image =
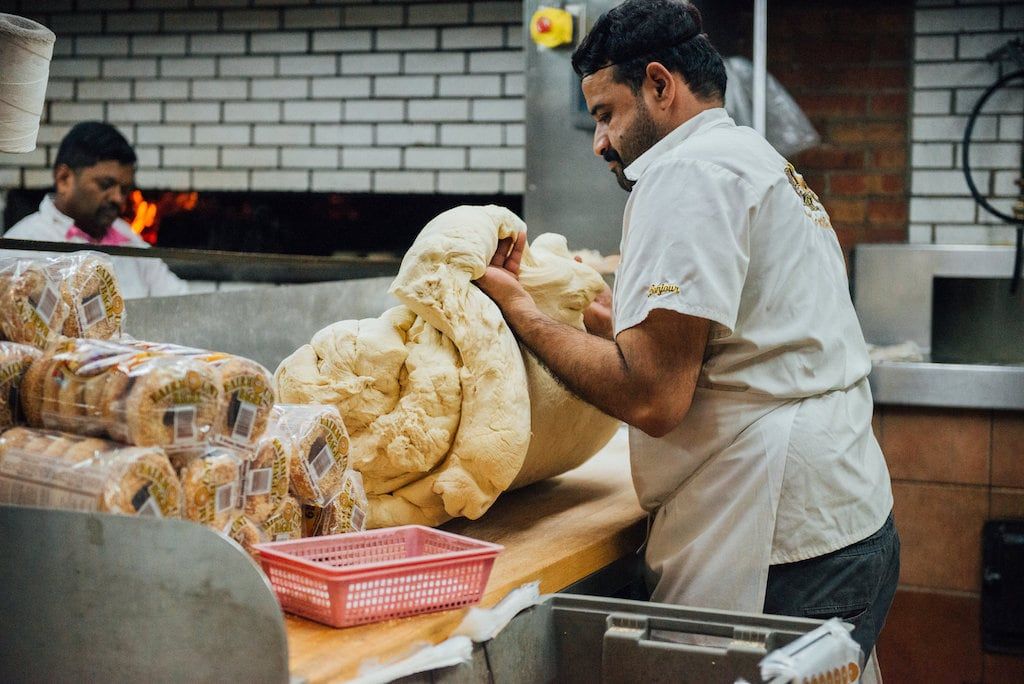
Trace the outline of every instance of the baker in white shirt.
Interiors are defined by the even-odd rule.
[[[54,192],[41,201],[39,211],[24,218],[3,234],[4,238],[142,248],[149,247],[120,216],[134,184],[136,156],[128,141],[111,125],[100,122],[83,122],[74,126],[63,139],[54,162]],[[187,294],[187,283],[175,276],[161,260],[156,258],[109,256],[116,272],[123,295],[127,298]],[[10,255],[24,254],[11,250]]]
[[[558,323],[542,315],[516,278],[524,236],[504,241],[478,285],[496,301],[518,338],[579,396],[630,425],[630,456],[637,495],[652,517],[645,557],[653,600],[719,609],[847,619],[865,653],[871,653],[894,595],[899,573],[899,542],[891,516],[892,494],[887,466],[871,428],[872,400],[867,380],[871,362],[850,298],[843,254],[824,207],[796,170],[752,129],[736,126],[723,107],[726,79],[722,60],[701,30],[700,13],[690,4],[669,0],[629,0],[601,17],[572,57],[595,122],[594,148],[630,195],[624,212],[620,267],[616,275],[608,340]],[[599,311],[587,320],[590,332],[600,332]]]

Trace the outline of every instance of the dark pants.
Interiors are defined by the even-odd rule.
[[[884,525],[870,537],[825,555],[798,562],[769,566],[764,613],[822,619],[838,617],[854,625],[852,636],[862,648],[865,658],[871,653],[880,632],[893,599],[898,581],[900,542],[891,512]]]

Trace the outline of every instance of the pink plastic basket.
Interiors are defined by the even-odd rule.
[[[504,547],[417,525],[409,525],[377,530],[255,545],[263,568],[284,610],[331,626],[342,627],[472,605],[481,600],[495,557]]]

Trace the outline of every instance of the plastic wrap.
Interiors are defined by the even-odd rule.
[[[303,505],[303,537],[320,536],[366,531],[366,513],[368,509],[368,501],[360,474],[350,469],[345,472],[341,491],[336,498],[325,506],[320,506],[307,504]]]
[[[43,348],[60,333],[69,314],[69,307],[62,298],[60,288],[60,274],[52,260],[35,260],[15,258],[2,258],[0,262],[0,333],[8,340]]]
[[[112,265],[103,254],[84,251],[47,258],[0,257],[0,331],[6,339],[43,348],[59,335],[97,339],[113,339],[121,336],[125,310],[123,295]]]
[[[270,541],[282,541],[301,538],[302,534],[302,511],[301,504],[294,498],[288,495],[275,510],[275,512],[259,525]]]
[[[24,422],[20,399],[20,389],[23,378],[31,363],[40,357],[41,353],[34,347],[27,345],[11,342],[0,342],[0,431],[9,429],[13,426]]]
[[[226,533],[232,539],[241,545],[244,550],[251,555],[256,556],[255,544],[273,541],[283,541],[300,538],[302,531],[302,507],[293,497],[285,497],[274,511],[263,521],[258,521],[244,513],[237,514],[232,519]]]
[[[251,459],[246,462],[244,478],[245,513],[256,522],[264,522],[276,513],[284,500],[288,498],[290,478],[289,471],[291,463],[297,451],[297,446],[292,437],[281,431],[279,427],[275,426],[258,441]]]
[[[244,357],[172,344],[132,340],[124,342],[129,346],[158,355],[165,355],[192,358],[208,364],[218,372],[222,388],[221,405],[210,435],[211,441],[241,448],[252,448],[265,431],[275,400],[272,374],[260,364]]]
[[[0,502],[53,508],[165,517],[180,517],[182,494],[181,484],[162,449],[154,447],[130,447],[103,440],[49,431],[17,427],[4,432],[0,439]]]
[[[266,536],[259,525],[244,514],[240,513],[232,518],[228,527],[227,536],[237,542],[245,551],[251,555],[255,555],[254,545],[263,542],[270,541]]]
[[[241,479],[242,457],[236,451],[223,447],[211,446],[198,452],[184,464],[180,471],[183,494],[183,518],[209,526],[217,530],[228,532],[233,520],[241,511]]]
[[[21,399],[29,425],[97,436],[106,435],[118,441],[139,446],[163,446],[170,450],[194,448],[205,441],[217,417],[221,401],[219,377],[211,366],[195,359],[154,355],[111,342],[66,338],[55,344],[30,366],[22,383]]]
[[[301,503],[324,506],[330,502],[341,492],[349,453],[349,436],[338,411],[335,407],[313,404],[274,405],[271,415],[271,421],[280,432],[291,437],[297,445],[297,451],[290,465],[290,488],[292,493]]]
[[[779,82],[768,73],[766,80],[766,138],[782,156],[791,156],[820,143],[820,137],[798,105]],[[753,119],[752,95],[753,69],[752,63],[746,58],[734,56],[724,60],[728,81],[725,102],[725,108],[738,125],[751,126]]]
[[[115,339],[121,337],[124,320],[125,308],[123,295],[112,264],[102,254],[89,252],[77,252],[54,259],[61,273],[60,292],[69,312],[62,329],[64,336],[94,339]]]

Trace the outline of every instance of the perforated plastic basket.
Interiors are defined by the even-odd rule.
[[[254,545],[283,610],[337,627],[343,627],[471,605],[481,600],[495,557],[504,547],[421,526],[411,525],[377,530]]]

